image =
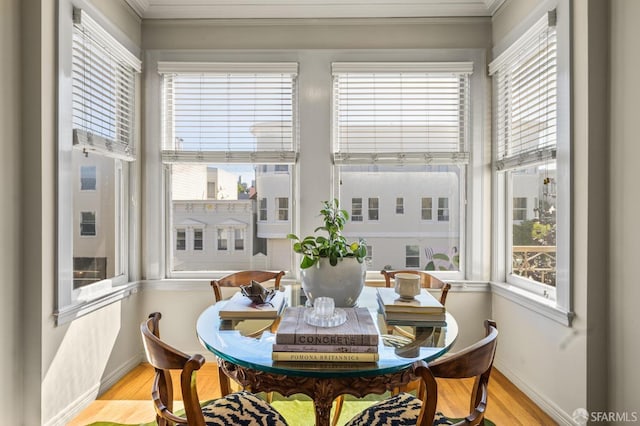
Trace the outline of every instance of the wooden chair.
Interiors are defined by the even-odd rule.
[[[420,426],[432,426],[435,418],[437,401],[437,383],[427,364],[423,361],[418,361],[413,364],[413,372],[423,384],[425,391],[419,398],[408,393],[402,393],[375,404],[363,411],[347,422],[345,426],[383,426],[395,424],[414,424]]]
[[[274,288],[279,289],[282,276],[286,273],[284,271],[274,272],[257,270],[249,271],[242,271],[230,274],[217,280],[212,280],[210,284],[214,292],[215,301],[220,301],[222,298],[221,287],[238,287],[249,284],[253,280],[262,283],[275,279]]]
[[[452,286],[448,283],[446,283],[427,272],[420,270],[397,270],[393,271],[383,270],[380,273],[384,276],[386,287],[393,287],[392,281],[397,273],[406,273],[418,275],[420,276],[421,287],[426,288],[441,288],[440,299],[440,304],[445,305],[448,292]]]
[[[392,271],[386,270],[379,271],[385,278],[385,287],[394,287],[392,282],[397,273],[408,273],[420,276],[421,287],[426,288],[441,288],[440,303],[445,304],[448,292],[451,286],[449,283],[445,283],[436,277],[424,271],[418,270],[413,270],[405,269]],[[416,380],[399,389],[394,389],[394,394],[401,392],[409,392],[413,390],[423,392],[422,381]],[[401,336],[410,339],[416,338],[412,333],[399,326],[387,326],[387,332],[389,336],[395,332]],[[335,399],[334,417],[333,415],[332,425],[336,426],[344,403],[344,397],[340,396]],[[439,329],[437,333],[439,334]]]
[[[498,332],[496,324],[493,320],[485,320],[486,337],[476,343],[453,355],[435,361],[429,364],[429,368],[434,376],[438,378],[454,379],[475,378],[470,401],[470,414],[454,425],[460,426],[465,425],[480,425],[484,423],[484,418],[488,396],[488,384],[496,351]],[[454,424],[450,422],[441,424]]]
[[[242,391],[230,394],[222,398],[213,401],[201,408],[196,385],[196,373],[205,363],[204,357],[199,354],[190,356],[177,350],[161,340],[159,334],[159,322],[161,315],[158,311],[149,315],[148,319],[142,322],[140,329],[148,362],[155,368],[155,376],[152,386],[152,398],[156,414],[156,419],[159,426],[167,426],[175,423],[193,426],[205,426],[207,421],[214,424],[281,425],[287,424],[283,417],[266,402],[247,392]],[[173,386],[170,370],[180,370],[180,384],[184,405],[185,417],[177,415],[173,412]]]

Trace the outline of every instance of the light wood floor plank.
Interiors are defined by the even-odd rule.
[[[96,421],[109,421],[133,424],[151,422],[155,417],[154,411],[150,398],[150,391],[153,378],[153,369],[147,364],[140,364],[119,381],[70,422],[68,426],[83,426]],[[494,368],[489,387],[489,401],[487,409],[487,417],[499,425],[515,426],[520,425],[553,425],[557,424],[503,375]],[[468,413],[469,398],[473,380],[439,380],[438,410],[451,417],[462,417]],[[204,366],[198,373],[197,377],[199,397],[202,401],[219,397],[218,372],[215,364],[211,363]],[[181,396],[176,394],[176,400],[181,400]],[[176,374],[174,380],[179,379]],[[177,408],[182,408],[176,403]]]

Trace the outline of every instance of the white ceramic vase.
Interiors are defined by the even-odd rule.
[[[333,297],[336,307],[350,307],[354,306],[364,287],[366,272],[366,266],[364,262],[360,263],[354,258],[345,258],[339,259],[336,266],[331,266],[328,258],[321,258],[316,264],[309,268],[303,269],[301,273],[302,279],[302,287],[308,299],[313,303],[314,298],[319,297]]]

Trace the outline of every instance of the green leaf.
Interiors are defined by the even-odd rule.
[[[431,261],[426,265],[425,270],[430,271],[434,271],[435,269],[435,265],[433,261]]]
[[[289,233],[291,234],[287,234],[287,238],[290,239],[295,240],[299,240],[299,239],[295,234]]]
[[[301,262],[300,268],[301,267],[302,269],[306,269],[312,266],[316,263],[316,260],[313,259],[307,256],[304,256]]]
[[[331,253],[329,257],[329,259],[331,266],[336,266],[338,261],[338,256],[335,255],[335,253]]]
[[[449,258],[446,254],[440,253],[435,253],[432,258],[435,260],[442,260],[448,262],[449,262],[450,259]]]

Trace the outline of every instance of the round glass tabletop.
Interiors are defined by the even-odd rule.
[[[383,315],[379,313],[375,287],[365,287],[356,306],[368,308],[381,335],[378,346],[379,360],[375,362],[274,361],[272,359],[272,349],[277,336],[271,330],[272,320],[220,320],[219,312],[227,301],[219,302],[203,311],[198,320],[196,327],[198,338],[207,349],[222,359],[241,366],[261,371],[286,375],[312,377],[360,376],[378,375],[396,372],[407,368],[417,360],[431,361],[445,354],[454,344],[458,334],[458,326],[453,316],[447,312],[446,317],[446,326],[436,327],[427,327],[406,325],[390,327],[385,323]],[[284,286],[287,306],[304,306],[304,300],[299,286]]]

